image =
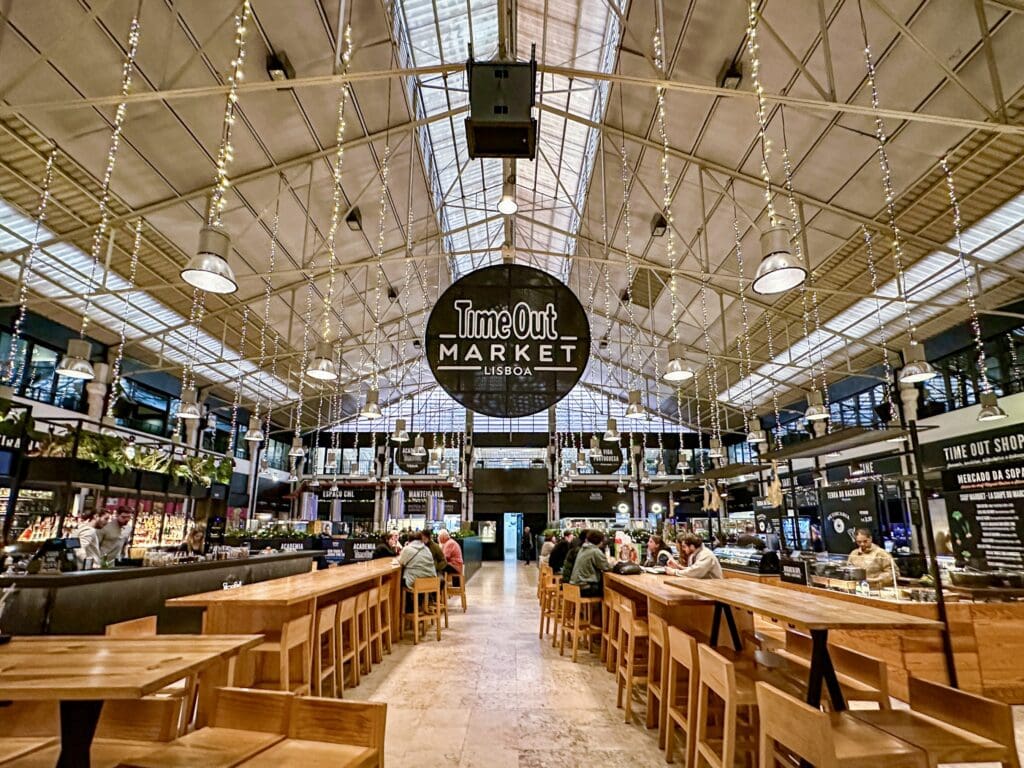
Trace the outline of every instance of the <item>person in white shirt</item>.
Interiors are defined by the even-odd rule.
[[[111,563],[120,558],[128,541],[131,537],[133,510],[125,505],[120,505],[107,524],[100,531],[100,541],[99,546],[102,557]]]
[[[709,549],[704,546],[702,538],[698,534],[689,533],[679,537],[678,544],[682,558],[685,558],[685,565],[673,558],[667,564],[668,572],[672,575],[682,577],[704,579],[723,579],[723,574],[719,560]]]
[[[109,512],[105,510],[87,510],[81,514],[79,526],[76,532],[76,537],[79,541],[79,547],[77,551],[79,566],[83,568],[102,568],[102,553],[100,547],[100,530],[105,527],[109,520]]]

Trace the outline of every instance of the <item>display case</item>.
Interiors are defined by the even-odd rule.
[[[715,549],[714,554],[718,558],[723,569],[758,575],[777,575],[780,571],[780,563],[778,553],[770,550],[760,550],[752,548],[734,547],[725,546]]]

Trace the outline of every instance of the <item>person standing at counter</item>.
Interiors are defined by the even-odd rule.
[[[371,555],[371,559],[384,559],[396,557],[400,554],[401,548],[399,545],[399,535],[397,531],[392,531],[387,533],[384,540],[380,542]]]
[[[685,558],[685,565],[674,559],[669,560],[667,567],[671,575],[688,578],[709,579],[722,579],[723,575],[721,567],[717,557],[703,544],[703,540],[699,535],[690,533],[679,537],[678,542],[681,558]]]
[[[864,528],[860,528],[856,530],[855,540],[857,548],[848,555],[848,565],[864,569],[866,579],[870,587],[875,589],[887,586],[894,586],[893,575],[895,568],[895,564],[890,554],[882,548],[874,544],[871,530]]]
[[[80,523],[76,533],[79,544],[77,555],[79,566],[84,569],[93,569],[102,567],[103,554],[100,547],[101,537],[100,532],[107,524],[109,520],[109,513],[105,510],[86,510],[80,516]]]
[[[111,564],[122,557],[125,548],[132,534],[132,520],[134,512],[131,508],[125,505],[120,505],[109,521],[100,531],[100,549],[103,559]]]

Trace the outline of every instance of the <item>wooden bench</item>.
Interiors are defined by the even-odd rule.
[[[851,716],[924,751],[932,768],[942,763],[999,763],[1005,768],[1021,768],[1015,744],[1013,714],[1009,705],[935,683],[910,677],[909,684],[910,711],[903,710],[851,712]]]
[[[124,760],[133,758],[152,750],[154,746],[153,742],[116,739],[94,738],[90,752],[90,768],[117,768]],[[0,763],[1,768],[52,768],[57,765],[61,750],[60,744],[55,739],[52,745],[37,749],[15,758]]]
[[[57,739],[40,736],[7,736],[0,739],[0,766],[6,766],[9,762],[34,752],[57,744]]]
[[[884,662],[873,657],[845,648],[829,644],[829,651],[839,682],[848,701],[867,701],[877,703],[882,710],[891,709],[888,691],[887,669]],[[812,650],[811,638],[801,633],[787,629],[785,649],[775,648],[770,652],[793,666],[799,667],[803,670],[809,669]]]

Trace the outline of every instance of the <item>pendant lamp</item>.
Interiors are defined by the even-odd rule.
[[[227,294],[234,293],[238,287],[236,278],[227,260],[230,249],[230,238],[224,230],[218,227],[206,225],[201,228],[199,236],[199,246],[196,253],[180,273],[182,280],[200,290],[217,294]]]
[[[694,376],[694,372],[685,359],[685,349],[684,345],[678,342],[669,343],[668,352],[669,359],[662,377],[665,381],[675,383],[682,382],[690,379]]]
[[[778,294],[789,290],[801,284],[806,280],[807,272],[804,266],[797,261],[790,249],[790,232],[782,225],[771,228],[761,234],[762,259],[758,266],[751,286],[755,293],[763,295]]]
[[[311,378],[320,381],[335,381],[338,377],[337,370],[333,360],[333,355],[331,347],[328,342],[319,342],[316,346],[313,358],[309,366],[306,371],[306,375]]]
[[[398,417],[395,422],[394,430],[391,436],[391,442],[402,443],[407,442],[410,438],[409,434],[406,428],[406,420]]]
[[[382,414],[379,404],[379,390],[375,389],[370,389],[367,393],[365,402],[360,412],[360,416],[364,418],[371,419],[380,418]]]
[[[710,441],[709,446],[708,458],[715,459],[723,458],[722,445],[721,440],[713,437]]]
[[[288,456],[292,458],[302,458],[305,454],[305,450],[303,446],[302,439],[300,435],[296,433],[293,438],[291,448],[289,449]]]
[[[600,441],[596,434],[591,436],[590,441],[590,450],[593,452],[600,452]]]
[[[179,407],[177,413],[177,418],[184,420],[197,420],[201,418],[200,410],[196,398],[195,390],[187,390],[182,392]]]
[[[422,435],[417,435],[414,441],[414,446],[411,452],[411,455],[421,457],[426,455],[426,451]]]
[[[758,417],[752,417],[748,424],[748,429],[746,441],[750,444],[755,445],[767,443],[767,437],[765,432]]]
[[[808,395],[808,406],[804,414],[806,419],[810,421],[824,420],[829,418],[830,414],[823,401],[823,396],[821,391],[815,390]]]
[[[617,421],[614,417],[607,420],[607,427],[603,437],[604,440],[608,442],[618,442],[621,438],[617,426]]]
[[[504,181],[502,195],[497,206],[498,212],[506,216],[515,214],[518,210],[518,204],[516,199],[514,182]]]
[[[89,360],[91,353],[91,345],[86,339],[74,338],[68,341],[67,352],[61,359],[56,369],[58,375],[70,378],[84,380],[92,380],[95,375],[93,367]]]
[[[904,358],[905,364],[899,375],[899,383],[918,383],[930,380],[938,375],[931,365],[925,358],[923,346],[915,342],[907,346],[904,351]]]
[[[641,393],[637,390],[631,390],[628,394],[628,404],[624,416],[628,418],[646,418],[647,414],[641,401]]]
[[[248,429],[244,437],[245,440],[251,442],[261,442],[264,438],[264,434],[260,426],[260,422],[258,418],[251,415]]]
[[[990,391],[986,392],[982,392],[980,399],[981,407],[977,417],[977,421],[984,422],[995,421],[1004,419],[1009,416],[1000,406],[995,392]]]

